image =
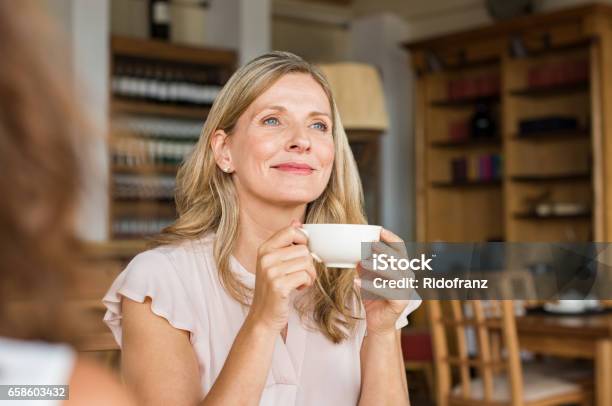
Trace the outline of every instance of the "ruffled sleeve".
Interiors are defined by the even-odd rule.
[[[395,325],[396,329],[401,329],[409,324],[407,317],[422,304],[422,300],[417,294],[417,298],[411,298],[410,300],[398,318]]]
[[[103,321],[108,325],[120,347],[122,346],[122,308],[121,304],[122,298],[126,297],[137,302],[143,303],[146,297],[151,298],[151,310],[157,315],[164,318],[175,328],[188,331],[192,340],[195,333],[195,322],[192,308],[189,304],[189,296],[187,290],[188,281],[181,280],[180,275],[168,255],[159,249],[154,249],[138,254],[118,276],[102,300],[107,309]]]

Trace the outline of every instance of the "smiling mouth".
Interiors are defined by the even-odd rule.
[[[302,175],[308,175],[314,172],[314,168],[306,164],[298,163],[285,163],[281,164],[272,166],[272,168],[288,173]]]

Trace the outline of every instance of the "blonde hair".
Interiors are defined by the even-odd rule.
[[[363,193],[356,165],[328,82],[318,68],[292,53],[275,51],[256,58],[234,73],[215,100],[194,150],[178,171],[175,201],[179,218],[163,231],[156,241],[161,244],[170,244],[199,237],[210,231],[215,231],[214,256],[222,284],[232,297],[246,305],[253,293],[235,277],[230,268],[230,260],[238,233],[239,211],[237,194],[230,174],[224,173],[217,165],[213,155],[211,144],[212,135],[218,130],[224,130],[230,137],[239,118],[257,97],[263,93],[284,75],[291,73],[308,73],[322,88],[328,97],[332,112],[335,157],[334,164],[327,187],[319,197],[306,206],[305,223],[341,223],[364,224],[366,220],[363,210]],[[341,342],[353,332],[357,318],[354,313],[359,302],[359,293],[353,286],[355,270],[350,271],[330,268],[317,264],[317,279],[306,304],[299,309],[303,316],[308,314],[320,330],[335,343]]]

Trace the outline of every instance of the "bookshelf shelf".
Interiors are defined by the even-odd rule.
[[[121,165],[115,164],[112,168],[113,173],[130,174],[144,175],[155,174],[166,174],[175,175],[178,169],[178,165],[141,165],[135,166]]]
[[[514,218],[518,220],[538,220],[536,221],[545,220],[584,220],[588,221],[591,220],[592,213],[571,214],[565,215],[554,214],[548,215],[540,215],[536,213],[531,213],[527,212],[525,213],[515,213]]]
[[[119,114],[136,114],[169,117],[175,117],[199,119],[204,122],[210,109],[207,107],[180,106],[158,104],[147,102],[133,100],[117,99],[113,99],[111,105],[112,113]]]
[[[568,94],[588,92],[589,88],[589,82],[583,82],[581,83],[573,83],[551,86],[536,86],[513,90],[510,91],[510,95],[524,97],[545,97],[562,96]]]
[[[511,180],[515,182],[561,182],[590,181],[593,176],[589,173],[569,173],[567,174],[542,174],[520,175],[515,175],[510,177]]]
[[[512,140],[528,141],[532,141],[569,139],[573,139],[590,138],[590,130],[586,128],[583,129],[539,132],[529,133],[522,134],[518,133],[512,136]]]
[[[434,107],[468,107],[477,103],[485,103],[489,104],[494,103],[499,103],[500,99],[499,95],[495,95],[491,96],[482,96],[461,98],[457,99],[449,99],[435,100],[430,103]]]
[[[449,181],[445,182],[439,181],[431,182],[431,186],[437,188],[471,188],[492,187],[496,187],[501,186],[502,183],[501,180],[467,180],[465,181]]]
[[[437,148],[458,148],[469,147],[492,146],[500,146],[502,142],[501,138],[497,137],[491,138],[471,138],[463,140],[442,140],[432,141],[430,145]]]

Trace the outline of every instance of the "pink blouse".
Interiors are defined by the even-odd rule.
[[[198,360],[202,393],[202,398],[210,390],[221,370],[235,338],[244,321],[248,310],[229,295],[221,285],[213,255],[214,234],[210,233],[205,237],[171,246],[161,246],[137,255],[117,278],[103,299],[107,309],[104,319],[120,347],[122,338],[121,313],[122,295],[138,302],[144,302],[145,297],[151,297],[152,312],[166,319],[173,327],[188,331]],[[285,344],[279,333],[275,344],[272,363],[262,395],[260,405],[273,406],[308,405],[357,405],[360,389],[360,350],[365,331],[365,321],[360,321],[355,334],[340,344],[334,344],[321,333],[304,326],[297,312],[291,307]],[[233,256],[230,265],[232,270],[247,286],[254,287],[255,275],[247,271]],[[420,305],[420,300],[410,301],[395,326],[401,328],[407,324],[406,316]]]

